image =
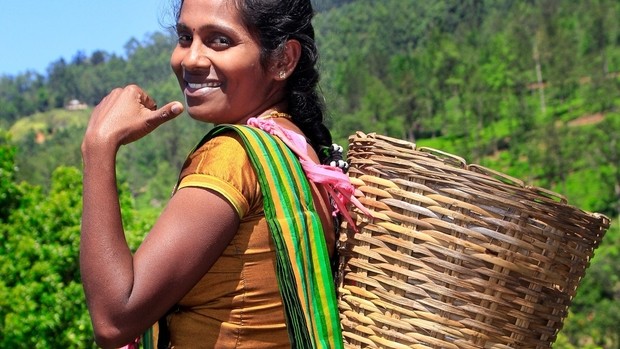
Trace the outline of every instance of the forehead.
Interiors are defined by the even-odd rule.
[[[178,21],[183,23],[192,22],[191,25],[197,25],[202,22],[202,24],[209,22],[226,22],[230,25],[238,25],[243,26],[242,20],[235,2],[235,0],[184,0],[181,7]]]

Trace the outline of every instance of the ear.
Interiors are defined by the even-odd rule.
[[[301,44],[296,40],[288,40],[285,44],[280,56],[275,60],[271,68],[273,75],[275,80],[279,81],[283,81],[287,79],[292,73],[296,67],[299,61],[301,53]]]

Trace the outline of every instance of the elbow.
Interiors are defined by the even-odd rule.
[[[93,324],[93,326],[95,341],[99,347],[104,349],[109,348],[119,348],[124,346],[132,342],[135,338],[135,336],[132,336],[127,333],[123,331],[117,326],[109,324],[98,324],[100,325]]]

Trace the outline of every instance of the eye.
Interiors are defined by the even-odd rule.
[[[191,44],[192,40],[192,36],[187,34],[182,33],[178,33],[178,41],[179,45],[184,46]]]
[[[231,46],[232,46],[232,40],[225,36],[219,35],[218,36],[214,36],[210,42],[211,42],[211,46],[215,49],[225,49]]]

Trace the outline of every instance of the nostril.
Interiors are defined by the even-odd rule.
[[[203,53],[190,53],[182,60],[181,65],[184,69],[189,70],[193,70],[197,69],[199,70],[203,69],[207,69],[211,66],[211,62],[207,55]]]

